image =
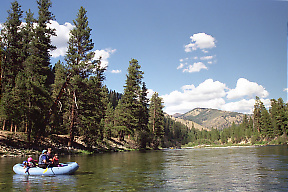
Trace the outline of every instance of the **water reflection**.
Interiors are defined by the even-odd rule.
[[[83,162],[83,166],[81,166],[82,162],[79,162],[80,166],[79,171],[76,176],[79,177],[79,182],[82,185],[78,186],[78,190],[89,191],[103,191],[101,190],[110,191],[143,191],[144,189],[148,191],[155,191],[162,186],[162,178],[158,175],[162,175],[163,169],[162,164],[164,161],[163,154],[160,150],[159,152],[148,152],[144,153],[140,152],[127,152],[111,154],[100,154],[95,156],[91,156],[89,160],[87,159],[90,163],[88,164]],[[81,174],[84,170],[91,170],[87,172],[92,174]]]
[[[12,170],[12,166],[17,162],[21,162],[22,159],[0,160],[0,191],[5,191],[13,189],[12,191],[150,191],[209,191],[288,191],[288,151],[286,146],[277,146],[273,147],[267,146],[265,147],[221,148],[211,148],[150,151],[145,153],[137,152],[110,153],[87,156],[65,156],[61,157],[62,162],[73,161],[77,161],[80,166],[75,175],[58,176],[48,177],[15,175]]]
[[[167,181],[164,187],[166,191],[184,190],[187,191],[268,191],[287,191],[288,187],[287,178],[288,172],[287,162],[283,164],[279,159],[287,159],[287,155],[279,154],[273,155],[273,151],[262,151],[262,148],[251,147],[249,148],[223,148],[175,150],[173,151],[166,151],[166,162],[164,163],[165,171],[165,176]],[[262,156],[268,154],[267,157]],[[267,146],[265,150],[269,149]]]
[[[14,176],[13,174],[13,191],[42,191],[73,191],[76,189],[77,181],[76,183],[77,180],[74,175],[67,175],[47,176],[37,176],[19,175],[15,174]]]

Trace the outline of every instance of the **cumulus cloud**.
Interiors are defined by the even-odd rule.
[[[100,50],[96,50],[95,53],[94,59],[97,60],[101,57],[101,67],[103,68],[107,67],[109,62],[108,61],[108,57],[109,59],[110,55],[116,52],[116,49],[106,48],[108,49]]]
[[[266,91],[264,87],[254,82],[251,82],[244,78],[239,78],[236,85],[236,88],[231,90],[227,93],[227,98],[230,99],[238,99],[243,97],[246,96],[250,98],[254,98],[256,96],[263,98],[267,97],[269,95],[268,91]]]
[[[228,102],[226,100],[228,97],[228,92],[232,98],[231,91],[225,84],[218,81],[214,81],[213,79],[208,79],[196,86],[192,84],[182,86],[181,91],[177,90],[171,92],[171,93],[160,96],[163,98],[165,106],[164,111],[169,114],[182,113],[188,112],[188,111],[198,107],[207,108],[212,108],[224,110],[229,111],[233,111],[245,113],[252,113],[255,102],[255,98],[244,98],[248,94],[250,97],[250,92],[246,92],[246,95],[240,92],[233,92],[233,98],[238,98],[238,101]],[[264,98],[268,96],[268,92],[262,95],[263,96],[261,100],[267,108],[270,104],[270,100]],[[266,91],[262,86],[257,84],[256,88],[262,87]],[[248,85],[254,85],[253,83],[247,80],[249,82]],[[244,80],[239,79],[240,84]],[[260,91],[259,93],[264,93]],[[260,97],[258,93],[257,96]]]
[[[57,22],[58,21],[51,21],[53,20],[49,21],[52,23],[48,24],[48,27],[56,29],[56,36],[51,37],[52,43],[52,44],[56,46],[58,48],[55,50],[51,51],[51,54],[53,58],[56,58],[60,56],[64,56],[66,54],[68,47],[68,43],[70,35],[70,30],[74,28],[75,26],[68,22],[62,25]],[[95,53],[94,60],[98,60],[100,57],[101,56],[102,57],[101,62],[101,66],[103,67],[107,67],[108,65],[108,58],[109,58],[111,54],[115,53],[116,49],[107,48],[107,49],[98,50],[94,51]],[[113,72],[115,73],[119,73],[119,69],[117,72],[117,70]]]
[[[117,74],[123,72],[120,70],[112,70],[111,73],[113,73]]]
[[[209,70],[208,69],[202,62],[198,62],[196,63],[192,64],[194,65],[189,65],[187,69],[186,67],[183,71],[184,72],[192,73],[194,72],[198,72],[203,69]],[[177,68],[178,69],[180,66]],[[184,67],[183,65],[182,68]]]
[[[198,49],[200,49],[204,52],[207,53],[207,50],[205,49],[210,49],[216,47],[215,41],[216,42],[215,38],[210,35],[209,35],[205,33],[198,33],[196,34],[192,34],[194,35],[190,36],[191,42],[189,44],[185,45],[185,52],[190,52],[194,51]]]
[[[168,94],[161,96],[163,98],[165,105],[165,111],[169,114],[173,114],[177,112],[183,113],[194,108],[199,107],[218,108],[225,104],[225,100],[222,98],[226,96],[225,90],[227,89],[226,85],[218,81],[214,81],[211,79],[207,79],[196,87],[193,84],[189,85],[185,85],[181,87],[182,91],[178,91],[176,90]]]
[[[242,99],[242,100],[234,102],[230,102],[225,104],[220,108],[221,110],[230,111],[234,111],[248,114],[252,114],[253,112],[253,108],[255,103],[255,99]],[[270,106],[270,99],[261,99],[261,100],[266,107]]]
[[[177,69],[181,69],[183,68],[182,72],[188,72],[190,73],[199,72],[203,69],[209,70],[203,62],[207,63],[205,64],[210,64],[214,63],[213,59],[215,60],[216,55],[212,56],[213,55],[206,55],[206,53],[208,53],[207,49],[210,49],[216,47],[216,41],[214,37],[205,33],[197,33],[190,36],[191,42],[188,44],[184,46],[184,51],[187,53],[198,50],[199,49],[203,52],[202,55],[204,56],[199,55],[197,56],[193,56],[189,58],[184,59],[180,59],[180,64],[177,68]],[[192,61],[195,63],[191,65],[186,64],[191,62]],[[200,62],[194,61],[192,60],[200,60]],[[186,63],[183,62],[186,61]]]
[[[52,51],[51,52],[52,57],[55,58],[60,56],[64,56],[66,53],[68,48],[68,44],[70,31],[74,27],[71,23],[67,22],[66,23],[62,25],[60,24],[56,21],[50,20],[51,23],[47,25],[49,28],[53,28],[57,30],[55,31],[57,36],[52,36],[51,38],[52,44],[56,46],[58,48]]]

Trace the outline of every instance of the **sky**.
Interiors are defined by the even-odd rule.
[[[52,44],[56,45],[57,49],[51,53],[51,64],[55,64],[59,60],[64,61],[70,30],[74,27],[73,23],[81,6],[86,9],[91,35],[94,45],[95,59],[102,57],[102,65],[107,67],[105,84],[110,89],[123,94],[129,60],[137,59],[144,74],[143,80],[149,90],[149,97],[156,91],[163,100],[164,112],[171,115],[178,113],[185,113],[197,107],[208,108],[245,113],[252,113],[256,95],[260,97],[262,102],[269,108],[270,100],[281,98],[287,103],[287,45],[288,1],[262,0],[142,0],[127,0],[123,1],[115,0],[52,0],[52,6],[50,10],[55,17],[50,26],[56,29],[57,37],[52,37]],[[6,20],[11,6],[11,0],[2,0],[0,10],[0,30]],[[26,12],[30,8],[36,18],[38,12],[36,0],[19,0],[22,11]]]

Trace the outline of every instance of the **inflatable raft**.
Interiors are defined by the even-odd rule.
[[[16,174],[27,175],[66,175],[73,174],[79,167],[79,165],[75,162],[70,162],[66,163],[61,163],[61,166],[57,167],[51,167],[45,168],[33,167],[29,168],[27,172],[26,173],[24,172],[28,169],[26,167],[25,169],[23,164],[17,164],[13,166],[13,170]]]

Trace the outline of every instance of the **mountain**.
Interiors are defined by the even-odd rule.
[[[167,116],[173,120],[177,122],[179,122],[185,125],[190,129],[193,128],[197,129],[201,131],[202,130],[209,130],[208,128],[204,127],[201,125],[199,125],[199,124],[189,120],[186,120],[178,117],[182,115],[183,114],[177,114],[176,116],[172,115],[173,116],[166,114],[164,115]]]
[[[213,128],[217,128],[215,129],[221,130],[224,128],[231,126],[233,122],[237,125],[242,123],[244,114],[236,112],[223,111],[221,110],[205,108],[196,108],[186,113],[181,115],[177,115],[178,117],[176,118],[179,122],[184,120],[184,123],[191,122],[189,121],[194,122],[194,127],[196,128],[195,124],[201,125],[200,129],[207,129],[211,130]],[[249,119],[251,115],[247,115]]]

